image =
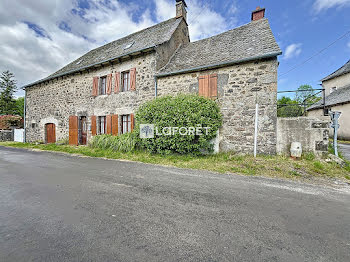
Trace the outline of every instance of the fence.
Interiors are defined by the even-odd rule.
[[[297,117],[306,116],[307,108],[320,101],[324,109],[324,112],[326,112],[325,103],[325,89],[305,89],[307,90],[284,91],[279,91],[278,94],[287,93],[295,93],[297,97],[299,93],[304,93],[307,95],[301,96],[303,100],[297,99],[293,100],[288,97],[283,98],[278,100],[277,109],[277,113],[278,117]],[[322,93],[322,97],[317,96]]]

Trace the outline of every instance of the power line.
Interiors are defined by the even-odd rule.
[[[314,58],[315,57],[322,53],[329,48],[339,41],[344,38],[348,35],[350,34],[350,30],[330,44],[326,47],[322,49],[310,57],[299,64],[296,65],[290,69],[286,72],[284,73],[279,75],[279,77],[283,76],[294,70],[303,65]]]

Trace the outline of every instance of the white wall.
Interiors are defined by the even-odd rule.
[[[345,86],[350,85],[350,73],[348,73],[330,80],[329,80],[322,82],[323,89],[324,87],[325,89],[326,95],[327,97],[330,93],[331,88],[336,87],[337,87],[337,89],[341,88]]]

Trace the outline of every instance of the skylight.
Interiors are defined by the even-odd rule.
[[[82,60],[79,60],[76,64],[78,65],[84,60],[80,59]]]
[[[134,42],[127,44],[124,48],[124,50],[131,48],[135,42]]]

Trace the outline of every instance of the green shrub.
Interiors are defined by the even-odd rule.
[[[126,133],[128,134],[123,134],[118,136],[106,135],[102,135],[94,136],[89,144],[90,147],[95,148],[99,148],[99,149],[116,151],[127,152],[134,151],[136,148],[136,143],[135,134],[133,133]]]
[[[142,105],[136,113],[136,127],[134,131],[137,136],[139,146],[147,151],[155,153],[168,154],[172,153],[187,154],[189,153],[197,155],[207,152],[213,152],[213,144],[209,142],[216,137],[217,131],[222,126],[222,116],[218,106],[214,101],[195,95],[179,95],[175,97],[168,96],[157,98]],[[178,132],[173,135],[157,135],[155,131],[155,138],[139,139],[140,129],[140,124],[153,124],[158,133],[162,133],[163,128],[170,127],[183,127],[190,128],[205,127],[209,128],[208,133],[203,129],[203,135],[199,135],[192,133],[185,135],[180,135]]]

